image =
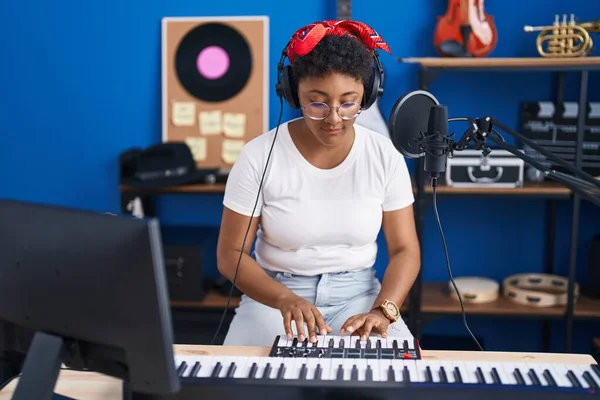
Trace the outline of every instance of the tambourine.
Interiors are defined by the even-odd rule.
[[[564,277],[552,274],[530,273],[524,274],[517,274],[507,277],[503,282],[503,296],[512,301],[519,304],[536,307],[549,307],[567,304],[568,294],[568,279]],[[574,286],[574,301],[577,301],[579,294],[579,286],[575,281]]]
[[[460,294],[463,303],[485,303],[495,301],[499,296],[499,283],[492,279],[480,277],[462,277],[453,279],[456,285]],[[458,301],[458,297],[451,281],[448,285],[450,296]]]

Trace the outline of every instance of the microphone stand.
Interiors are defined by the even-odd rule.
[[[463,121],[469,122],[470,126],[461,139],[457,142],[452,143],[450,147],[450,155],[454,151],[460,151],[466,149],[472,141],[476,150],[482,150],[483,156],[487,155],[492,151],[486,144],[486,140],[490,140],[497,145],[542,172],[545,176],[566,186],[572,191],[574,204],[573,211],[568,282],[567,308],[566,312],[567,324],[567,352],[571,349],[572,327],[574,308],[574,283],[576,279],[577,242],[578,238],[580,206],[580,197],[585,198],[600,208],[600,179],[594,177],[581,169],[577,168],[525,136],[509,128],[500,122],[490,117],[482,118],[451,118],[448,122]],[[506,143],[501,134],[495,130],[494,125],[511,136],[524,143],[573,174],[573,176],[557,171],[525,154],[520,150]]]

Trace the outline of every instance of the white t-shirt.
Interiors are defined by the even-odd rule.
[[[248,142],[241,151],[228,177],[223,203],[227,208],[244,215],[261,216],[255,247],[255,259],[264,269],[302,275],[316,275],[324,273],[357,270],[373,266],[377,252],[376,240],[381,228],[383,211],[397,210],[412,205],[414,198],[410,177],[404,158],[394,147],[390,139],[354,123],[355,140],[349,154],[341,164],[331,169],[319,169],[308,162],[297,149],[289,134],[288,123],[283,123],[279,128],[256,208],[252,214],[257,198],[260,183],[275,133],[274,129]]]

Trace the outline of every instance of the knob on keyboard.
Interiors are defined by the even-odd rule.
[[[408,338],[402,337],[390,337],[384,338],[373,336],[364,341],[360,340],[359,336],[318,335],[316,343],[309,342],[308,339],[299,342],[297,338],[289,339],[279,334],[275,339],[269,355],[271,357],[294,357],[317,358],[345,358],[368,359],[399,359],[414,360],[421,359],[421,353],[418,340],[412,337]]]

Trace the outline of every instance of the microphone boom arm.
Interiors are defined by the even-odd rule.
[[[575,167],[527,137],[509,128],[500,122],[490,117],[476,118],[450,118],[448,122],[467,121],[470,126],[460,140],[452,145],[452,151],[464,150],[473,141],[477,150],[481,149],[484,155],[488,155],[491,151],[485,144],[487,140],[491,140],[501,148],[509,152],[542,172],[549,178],[568,186],[571,190],[584,196],[600,207],[600,180],[582,170]],[[573,176],[559,172],[545,165],[505,142],[503,138],[494,136],[494,126],[531,147],[547,158],[552,160],[576,176]]]

